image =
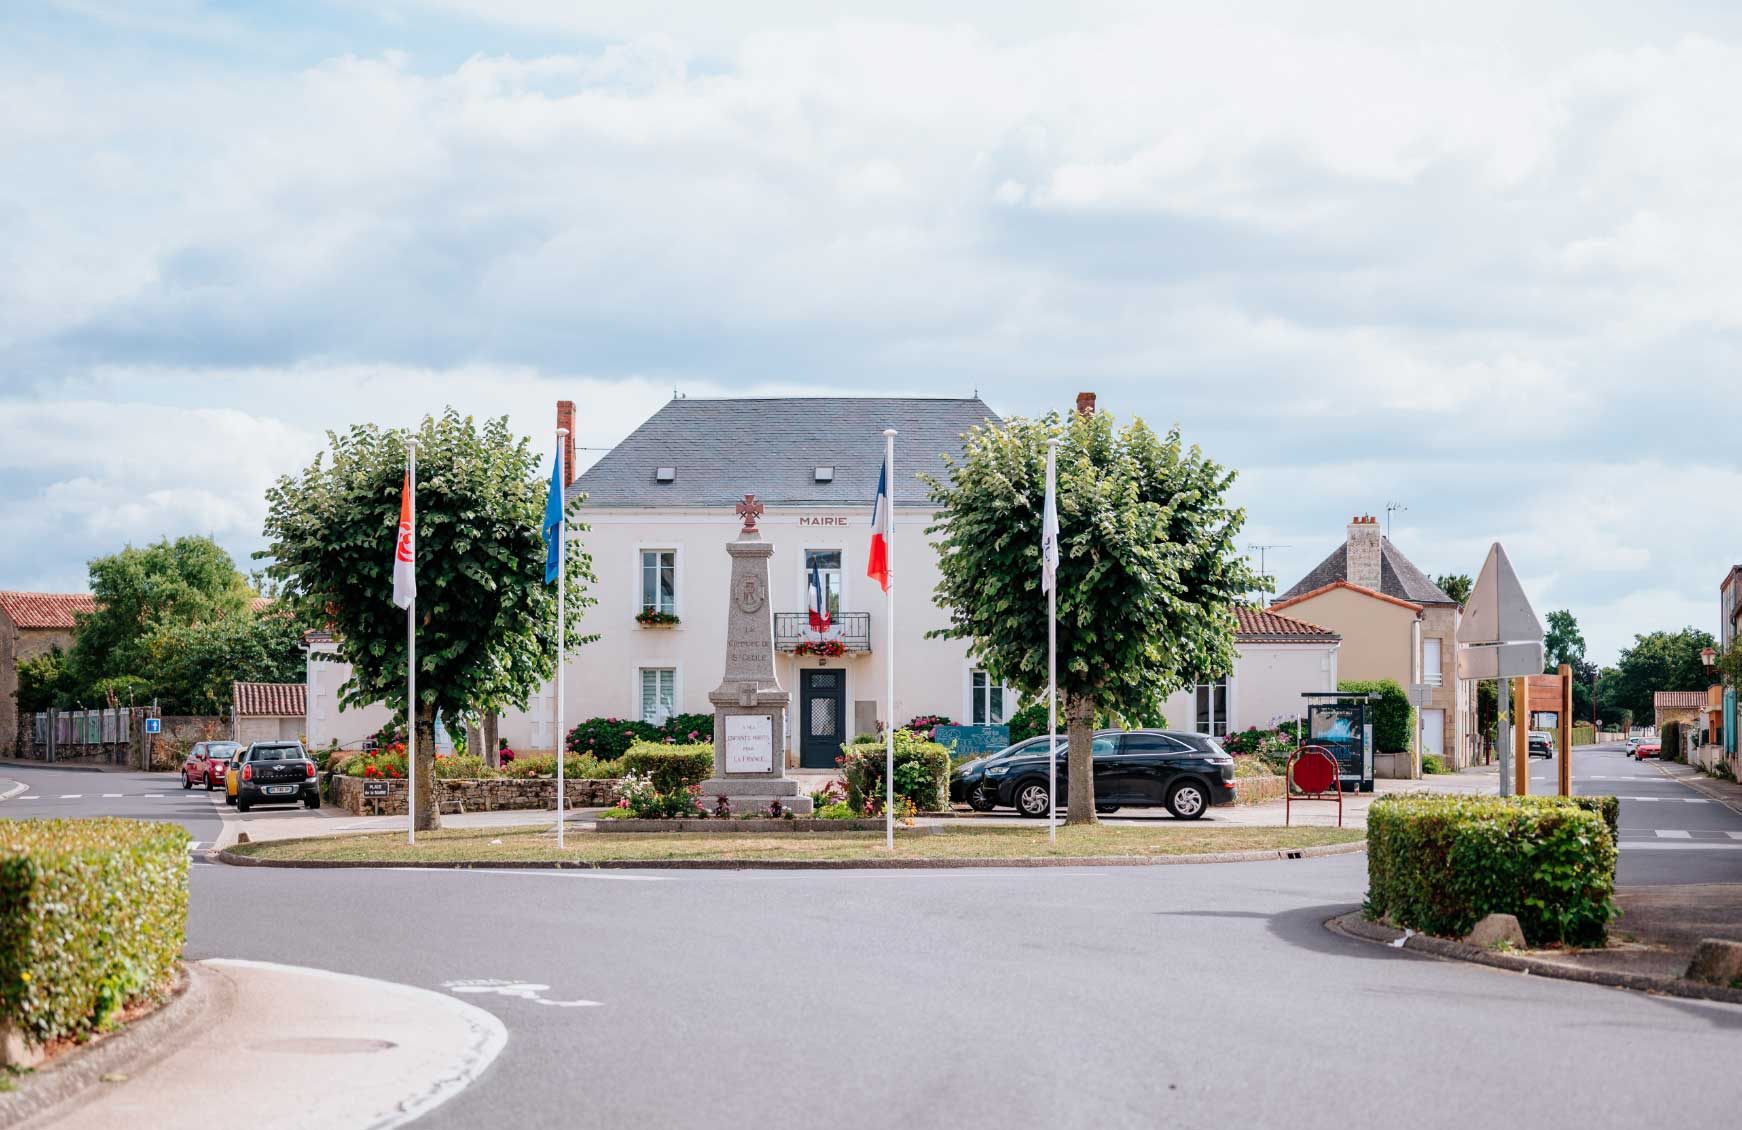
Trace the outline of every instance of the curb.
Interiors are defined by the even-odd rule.
[[[195,963],[183,963],[181,981],[166,1004],[95,1043],[68,1052],[39,1071],[20,1077],[15,1091],[0,1095],[0,1127],[13,1127],[78,1099],[109,1075],[127,1075],[174,1049],[178,1035],[214,1010],[224,1008],[231,998],[218,976],[200,969]]]
[[[1702,775],[1697,769],[1689,777],[1670,773],[1662,763],[1654,763],[1654,767],[1665,778],[1688,787],[1738,815],[1742,815],[1742,808],[1719,790],[1708,787]]]
[[[113,771],[126,771],[126,767],[118,766],[109,769],[96,765],[72,765],[59,762],[54,762],[12,759],[0,761],[0,768],[21,768],[40,769],[65,772],[78,772],[99,773]]]
[[[1580,968],[1545,959],[1490,950],[1459,941],[1402,930],[1372,922],[1359,910],[1327,920],[1325,925],[1331,932],[1367,943],[1408,950],[1444,959],[1463,961],[1519,973],[1691,999],[1742,1004],[1742,991],[1681,978],[1664,978],[1628,973]]]
[[[278,860],[238,854],[228,848],[218,851],[217,860],[234,866],[315,869],[332,869],[561,870],[871,870],[1084,867],[1134,867],[1306,859],[1365,852],[1364,840],[1350,843],[1301,848],[1163,856],[1144,856],[890,859],[886,860],[667,860],[523,861],[499,860],[460,861]]]

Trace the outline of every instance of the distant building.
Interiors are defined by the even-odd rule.
[[[0,756],[16,756],[21,744],[21,720],[17,706],[18,664],[46,653],[56,647],[70,648],[73,642],[76,615],[94,611],[93,598],[87,594],[56,594],[3,591],[0,595]]]
[[[300,740],[306,735],[307,688],[305,683],[285,684],[278,683],[236,682],[232,684],[232,740],[246,744],[259,741]]]
[[[1285,611],[1335,631],[1343,638],[1338,663],[1342,680],[1393,679],[1409,692],[1418,709],[1419,753],[1439,756],[1455,769],[1475,761],[1474,696],[1457,676],[1456,637],[1462,607],[1410,561],[1383,534],[1377,518],[1359,515],[1347,526],[1345,542],[1270,605],[1273,612]],[[1376,757],[1376,775],[1408,778],[1416,767]]]
[[[1722,582],[1720,588],[1720,649],[1727,649],[1738,635],[1738,618],[1742,616],[1742,565],[1733,566]]]
[[[1658,691],[1653,694],[1654,722],[1660,735],[1664,725],[1669,722],[1680,722],[1692,727],[1697,731],[1702,728],[1703,712],[1707,709],[1708,691]]]

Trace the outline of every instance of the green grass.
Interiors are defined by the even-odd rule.
[[[1050,844],[1044,827],[949,829],[933,833],[898,831],[893,854],[886,850],[882,833],[827,832],[770,834],[644,833],[569,832],[565,849],[558,849],[550,826],[449,830],[421,833],[414,848],[398,833],[325,837],[246,844],[230,849],[239,854],[278,860],[401,862],[492,862],[722,860],[822,861],[900,859],[1148,857],[1223,852],[1293,849],[1358,841],[1365,835],[1360,829],[1247,827],[1170,824],[1155,828],[1101,825],[1079,828],[1061,827],[1057,846]]]

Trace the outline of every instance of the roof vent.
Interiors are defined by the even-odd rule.
[[[834,475],[834,468],[831,466],[816,466],[814,474],[814,480],[819,483],[825,483],[832,482]]]
[[[656,469],[656,481],[663,483],[669,483],[675,481],[676,473],[674,467],[660,467]]]

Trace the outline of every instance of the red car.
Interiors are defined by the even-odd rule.
[[[1633,756],[1638,760],[1643,760],[1649,757],[1661,757],[1661,741],[1657,739],[1648,739],[1640,742],[1635,749]]]
[[[183,788],[190,789],[203,785],[208,791],[225,787],[225,774],[229,760],[241,747],[240,743],[225,741],[207,741],[197,743],[192,747],[182,768]]]

